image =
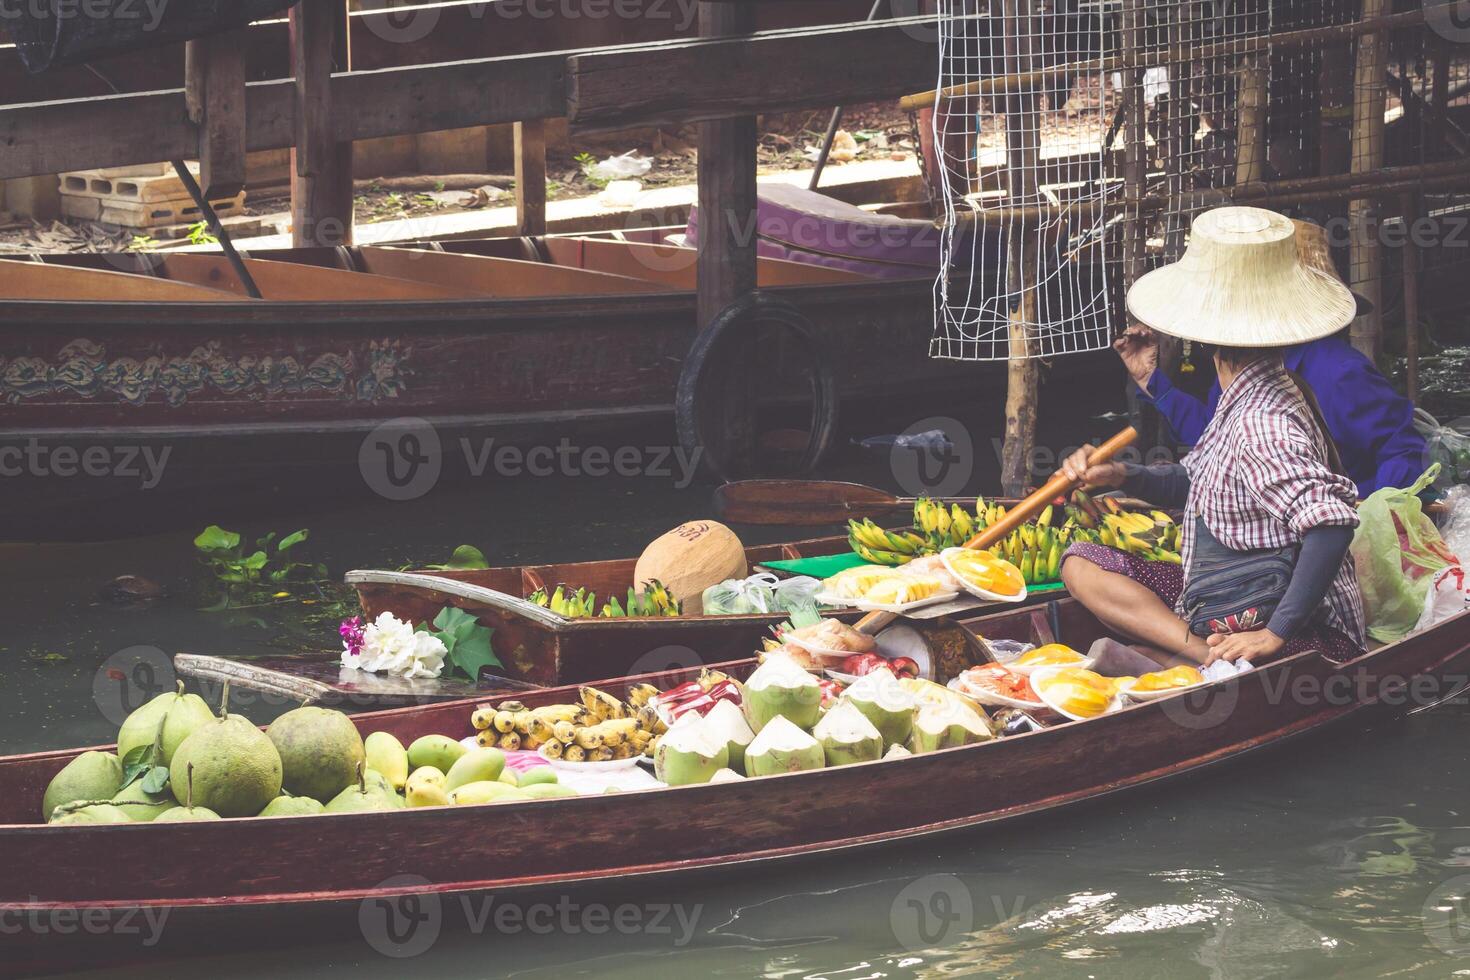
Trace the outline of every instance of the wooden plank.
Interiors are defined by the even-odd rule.
[[[295,95],[292,187],[293,242],[297,247],[351,245],[353,224],[352,142],[338,140],[333,131],[334,106],[332,69],[335,62],[350,68],[350,54],[345,48],[344,0],[320,0],[301,4],[291,9],[291,32]]]
[[[470,298],[474,295],[464,290],[388,277],[271,260],[247,259],[245,264],[258,285],[264,299],[277,302],[422,301],[440,301]],[[231,265],[223,256],[199,253],[170,254],[160,267],[160,272],[171,280],[203,286],[244,296],[246,291]]]
[[[669,291],[667,286],[627,276],[514,259],[436,252],[425,249],[386,247],[363,247],[358,252],[364,270],[371,273],[453,288],[464,294],[505,298],[656,293]]]
[[[515,192],[517,235],[538,237],[546,234],[546,212],[547,194],[545,125],[543,119],[518,121],[514,126]]]
[[[567,61],[568,116],[577,132],[596,131],[639,125],[668,125],[743,115],[893,98],[895,94],[932,84],[936,68],[932,18],[915,17],[883,22],[755,33],[747,38],[714,38],[572,54]],[[737,5],[727,9],[750,10],[749,6]]]
[[[186,99],[191,121],[199,127],[200,186],[206,198],[236,197],[244,188],[246,177],[246,88],[244,31],[236,31],[187,42]]]
[[[545,247],[553,262],[559,265],[644,279],[682,290],[695,291],[697,284],[697,250],[668,244],[616,241],[588,238],[550,237],[545,240]],[[830,284],[869,281],[858,273],[800,262],[760,257],[757,261],[757,284],[763,288],[797,285]]]
[[[62,300],[80,302],[238,302],[242,297],[221,290],[122,272],[52,266],[29,261],[0,260],[0,300]]]

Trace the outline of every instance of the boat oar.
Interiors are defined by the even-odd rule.
[[[965,548],[984,550],[1004,539],[1013,531],[1036,515],[1058,496],[1075,490],[1079,485],[1059,471],[1043,486],[1008,511],[1005,516],[976,535],[966,543]],[[1133,443],[1138,437],[1137,430],[1129,427],[1093,450],[1089,458],[1089,465],[1099,465],[1109,461],[1119,452]],[[898,618],[897,614],[879,611],[868,614],[856,624],[856,628],[871,635],[885,628]]]
[[[714,496],[715,515],[724,521],[760,525],[816,525],[842,523],[853,517],[870,517],[886,511],[912,512],[916,498],[901,497],[874,487],[849,482],[788,480],[749,480],[724,484],[716,490]],[[974,498],[933,498],[939,503],[974,506]]]

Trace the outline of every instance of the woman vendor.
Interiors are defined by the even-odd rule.
[[[1183,507],[1183,565],[1154,562],[1101,545],[1076,544],[1063,556],[1062,577],[1070,590],[1104,624],[1162,663],[1262,660],[1313,649],[1336,660],[1350,659],[1364,648],[1364,621],[1357,580],[1348,550],[1358,521],[1356,487],[1343,473],[1314,403],[1283,366],[1282,349],[1335,334],[1356,314],[1353,295],[1338,279],[1300,263],[1291,220],[1257,208],[1221,208],[1199,216],[1184,257],[1139,279],[1127,296],[1130,315],[1154,330],[1205,345],[1214,358],[1223,391],[1215,414],[1182,464],[1148,467],[1113,462],[1088,468],[1086,449],[1064,462],[1064,473],[1098,487],[1119,488],[1165,507]]]

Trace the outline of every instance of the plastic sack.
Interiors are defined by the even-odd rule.
[[[1442,502],[1447,512],[1440,525],[1441,534],[1449,551],[1458,557],[1462,566],[1470,564],[1470,487],[1462,484],[1451,487],[1446,494]]]
[[[707,588],[702,597],[703,615],[731,615],[793,613],[803,609],[815,611],[818,607],[815,597],[821,588],[821,580],[806,575],[783,579],[771,573],[759,573],[743,580],[731,579]]]
[[[1434,576],[1421,617],[1415,627],[1415,632],[1421,632],[1470,609],[1470,593],[1467,589],[1467,576],[1462,566],[1457,564],[1449,567]]]
[[[608,180],[636,178],[647,175],[652,169],[653,161],[640,155],[636,149],[625,154],[607,158],[591,167],[591,176]]]
[[[1436,463],[1410,489],[1385,488],[1374,493],[1359,507],[1360,522],[1351,547],[1363,600],[1369,636],[1382,643],[1394,643],[1413,632],[1424,612],[1425,605],[1435,574],[1459,562],[1447,548],[1436,526],[1425,514],[1417,495],[1432,484],[1439,475],[1442,468]]]
[[[1422,409],[1416,409],[1414,421],[1416,430],[1426,438],[1429,462],[1439,464],[1442,468],[1440,477],[1434,482],[1437,487],[1444,489],[1456,484],[1470,483],[1470,415],[1455,419],[1443,425],[1433,416]]]

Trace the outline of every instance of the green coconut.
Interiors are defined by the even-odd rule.
[[[804,731],[784,716],[777,716],[764,726],[747,748],[745,756],[746,775],[755,777],[825,768],[825,750],[810,733]]]
[[[697,712],[691,711],[680,716],[658,742],[654,757],[656,778],[669,786],[679,786],[707,783],[715,773],[729,766],[729,749],[722,737]]]
[[[917,698],[903,687],[888,668],[880,668],[858,680],[845,691],[841,701],[852,704],[879,731],[886,745],[903,744],[911,733]]]
[[[407,750],[395,736],[386,732],[373,732],[364,740],[365,762],[367,767],[384,775],[396,790],[403,791],[410,773],[410,766]]]
[[[268,727],[266,734],[277,750],[283,767],[283,787],[294,796],[311,798],[323,803],[330,801],[356,781],[358,767],[365,763],[365,751],[363,739],[349,717],[342,712],[314,707],[302,707],[284,714]]]
[[[711,783],[727,783],[732,782],[743,781],[747,778],[740,773],[730,768],[720,770],[713,775],[709,781]]]
[[[883,757],[884,761],[898,759],[907,758],[913,755],[905,746],[896,744],[889,747]]]
[[[132,822],[132,818],[122,809],[112,804],[99,803],[64,812],[50,822],[52,826],[110,824],[123,824]]]
[[[135,822],[151,822],[163,813],[178,805],[172,794],[167,789],[159,793],[149,793],[143,787],[144,779],[139,779],[122,789],[111,801],[121,809]]]
[[[706,723],[727,746],[729,757],[728,766],[738,772],[743,772],[745,750],[755,735],[741,709],[731,701],[721,699],[705,717]]]
[[[850,702],[840,702],[823,716],[814,728],[812,734],[823,748],[826,766],[830,767],[879,760],[882,756],[885,744],[883,736],[867,717]]]
[[[324,812],[324,805],[319,801],[311,797],[301,796],[283,796],[277,797],[260,812],[259,816],[265,818],[311,815],[315,815]]]
[[[993,732],[987,722],[972,708],[956,699],[940,702],[926,702],[915,711],[913,728],[907,747],[914,755],[971,744],[993,738]]]
[[[42,819],[49,821],[57,807],[80,801],[107,801],[116,796],[122,784],[123,771],[118,755],[94,751],[81,754],[69,763],[52,779],[43,796]]]
[[[281,793],[283,782],[283,761],[271,739],[245,717],[228,713],[228,689],[227,685],[223,697],[220,717],[198,728],[180,744],[170,764],[170,779],[175,798],[189,806],[187,794],[192,793],[193,805],[211,810],[223,817],[250,817],[258,814]]]
[[[821,689],[817,679],[788,656],[771,655],[744,683],[746,716],[750,727],[757,734],[775,717],[785,717],[799,728],[810,729],[818,720],[821,710]]]
[[[214,714],[204,700],[197,695],[186,693],[181,681],[175,691],[159,695],[131,713],[121,727],[118,738],[118,751],[120,758],[126,758],[128,753],[141,746],[153,746],[158,738],[160,725],[162,725],[161,756],[153,759],[155,765],[169,765],[180,744],[198,728],[214,720]]]

